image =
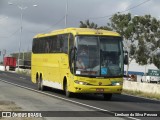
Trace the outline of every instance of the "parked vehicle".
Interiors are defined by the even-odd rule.
[[[6,67],[9,66],[9,70],[15,70],[16,66],[16,58],[14,57],[4,57],[4,63],[3,63],[5,67],[5,71],[6,69]]]
[[[143,76],[142,77],[141,82],[155,83],[159,83],[160,81],[160,77],[156,76],[153,76],[145,75]]]
[[[31,69],[31,61],[29,60],[25,60],[19,59],[19,63],[18,65],[18,60],[17,63],[17,68],[18,66],[19,65],[19,68],[26,69]]]

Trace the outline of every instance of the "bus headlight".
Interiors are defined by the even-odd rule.
[[[112,82],[112,86],[119,86],[123,84],[123,82],[112,81],[111,84]]]
[[[86,82],[75,80],[74,82],[77,84],[84,85],[90,85]]]

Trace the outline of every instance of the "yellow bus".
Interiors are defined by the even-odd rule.
[[[127,58],[124,54],[123,48],[122,39],[118,33],[110,31],[85,28],[67,28],[65,29],[53,31],[49,33],[36,35],[33,39],[32,49],[31,70],[31,78],[33,83],[37,84],[38,90],[44,90],[45,87],[49,87],[57,89],[64,90],[67,97],[71,97],[73,94],[82,93],[91,93],[102,94],[106,100],[111,100],[112,94],[116,93],[120,94],[122,91],[123,78],[124,70],[124,63],[128,64],[127,63]]]

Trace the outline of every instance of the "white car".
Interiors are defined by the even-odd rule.
[[[160,81],[160,77],[158,76],[154,76],[144,75],[143,77],[142,75],[141,82],[154,83],[159,83]]]

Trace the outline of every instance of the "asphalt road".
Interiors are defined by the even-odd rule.
[[[109,115],[111,113],[109,112],[117,111],[115,112],[120,111],[118,112],[123,113],[127,112],[126,114],[131,113],[138,113],[137,116],[129,117],[123,117],[123,119],[136,119],[134,120],[145,119],[143,120],[149,119],[147,120],[153,119],[157,120],[160,118],[154,117],[139,117],[141,112],[144,113],[148,113],[152,111],[153,113],[157,113],[157,110],[160,115],[160,101],[152,100],[141,98],[136,97],[127,95],[113,95],[113,97],[111,101],[107,101],[103,100],[103,97],[99,95],[82,95],[76,96],[73,98],[66,98],[66,97],[63,92],[58,90],[53,89],[49,89],[44,93],[39,93],[47,96],[49,96],[56,99],[60,99],[60,100],[79,106],[87,108],[85,109],[100,111],[107,111]],[[37,86],[31,82],[31,81],[30,77],[13,73],[8,72],[4,72],[0,71],[0,81],[6,81],[10,83],[14,83],[14,84],[22,86],[26,87],[25,89],[31,88],[33,90],[37,90]],[[13,91],[11,90],[13,89],[9,88],[7,89]]]

